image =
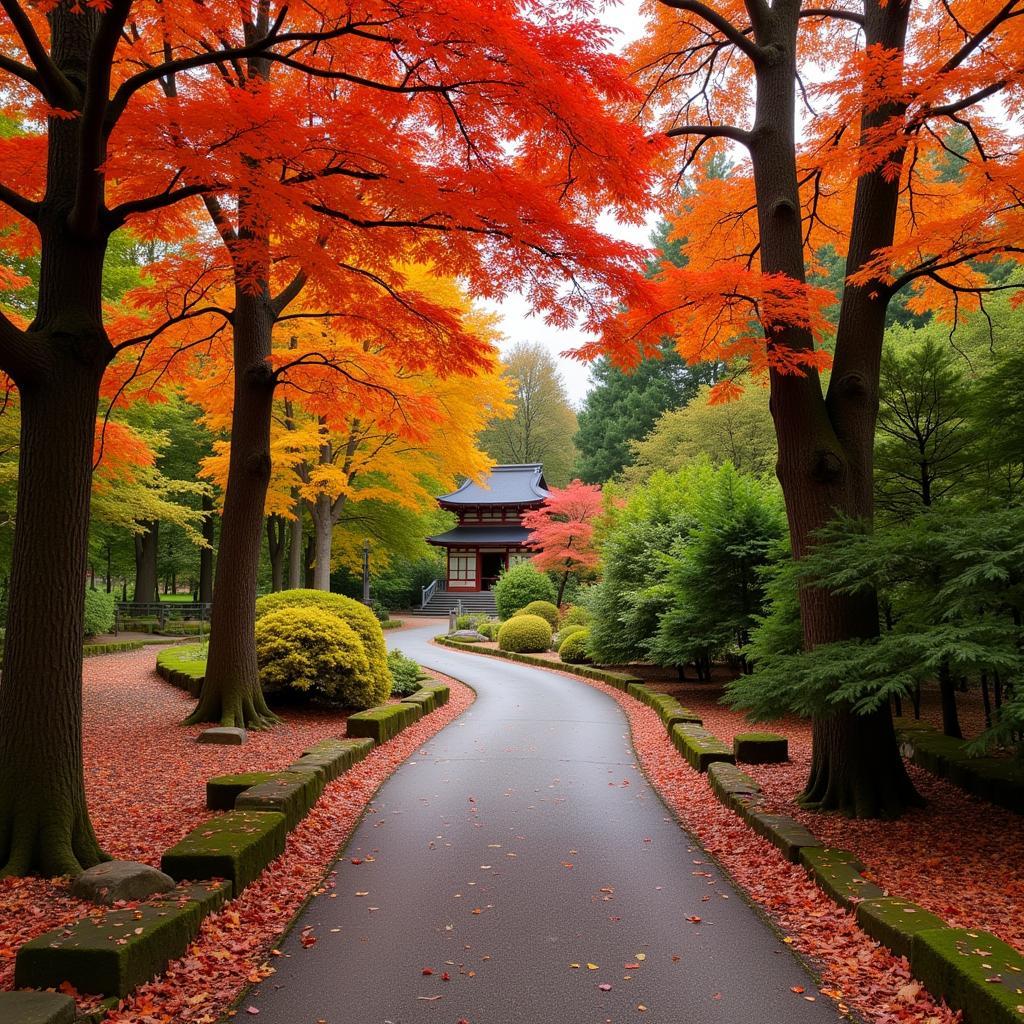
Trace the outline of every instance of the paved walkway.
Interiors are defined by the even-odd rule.
[[[601,1024],[631,1021],[670,1024],[807,1024],[838,1020],[835,1004],[820,995],[798,962],[668,813],[635,764],[626,721],[616,703],[591,687],[545,671],[431,646],[434,624],[394,633],[388,642],[428,666],[466,681],[479,693],[473,708],[434,738],[382,787],[337,868],[337,898],[315,898],[283,945],[275,974],[251,993],[244,1006],[259,1009],[261,1024],[513,1024]],[[310,927],[317,944],[303,949],[299,935]],[[815,1003],[793,993],[790,986],[805,986]]]

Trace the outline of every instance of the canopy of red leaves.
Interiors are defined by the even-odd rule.
[[[550,487],[546,501],[541,507],[527,511],[522,518],[522,525],[532,532],[530,546],[540,552],[532,558],[538,568],[544,571],[570,572],[595,567],[599,564],[599,554],[593,543],[595,521],[602,511],[601,486],[584,484],[576,478],[565,488]]]

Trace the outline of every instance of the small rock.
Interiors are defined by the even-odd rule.
[[[486,641],[488,638],[475,630],[467,629],[463,629],[450,634],[451,638],[466,641],[477,642]]]
[[[70,997],[61,993],[37,991],[0,991],[0,1020],[8,1024],[72,1024],[75,1018],[76,1008],[74,1000]]]
[[[72,883],[71,894],[75,897],[110,906],[118,900],[132,901],[145,899],[155,894],[172,890],[176,882],[168,875],[146,864],[127,861],[110,861],[95,866],[81,873]]]
[[[196,738],[197,742],[228,745],[240,745],[245,742],[247,734],[245,728],[231,727],[214,727],[206,730]]]

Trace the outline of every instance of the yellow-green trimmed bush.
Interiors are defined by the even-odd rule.
[[[256,646],[262,686],[269,692],[291,689],[336,700],[353,707],[364,708],[374,705],[373,689],[368,660],[362,642],[353,629],[340,617],[325,609],[312,607],[287,607],[261,616],[256,623]]]
[[[333,613],[345,621],[361,640],[368,665],[366,676],[359,684],[370,692],[367,702],[357,705],[363,707],[375,706],[385,702],[391,695],[392,679],[387,660],[387,650],[380,622],[368,607],[357,601],[339,594],[315,590],[296,589],[265,595],[256,601],[257,620],[265,615],[285,608],[302,607],[315,607]]]
[[[497,640],[500,650],[521,653],[536,653],[548,650],[551,642],[552,632],[551,627],[547,620],[537,615],[519,614],[503,623],[498,632]]]
[[[576,605],[571,605],[561,611],[559,620],[561,629],[565,631],[566,627],[572,625],[588,626],[590,622],[590,614],[584,606]]]
[[[516,614],[523,614],[536,615],[545,619],[554,630],[558,625],[559,614],[557,606],[551,602],[540,600],[536,600],[529,603]]]
[[[569,627],[573,630],[563,639],[558,651],[561,661],[570,664],[585,664],[591,661],[588,647],[589,643],[590,630],[586,627],[575,628]]]

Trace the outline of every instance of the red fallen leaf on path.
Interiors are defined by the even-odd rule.
[[[354,865],[359,865],[363,863],[362,859],[360,858],[351,858],[350,862]]]
[[[640,965],[639,963],[624,963],[624,969],[630,970],[639,969]]]
[[[434,974],[433,969],[428,967],[424,967],[421,972],[423,976],[430,976]]]
[[[790,991],[796,994],[802,994],[805,992],[805,988],[802,986],[791,986]]]
[[[304,934],[300,937],[301,945],[305,948],[309,948],[316,944],[317,940],[316,936]]]
[[[257,1015],[261,1012],[257,1007],[253,1006],[249,1006],[246,1011],[249,1015]]]
[[[597,986],[602,992],[607,992],[612,990],[612,985],[607,983],[602,983]]]
[[[441,976],[441,981],[447,982],[451,980],[449,972],[443,972]]]
[[[692,923],[701,923],[702,919],[696,915],[690,915],[685,919]]]

